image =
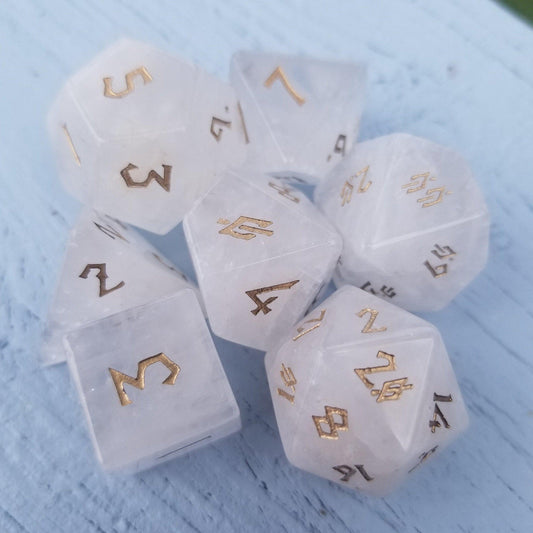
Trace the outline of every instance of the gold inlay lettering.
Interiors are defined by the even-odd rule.
[[[93,221],[94,225],[101,231],[106,235],[114,240],[117,237],[126,242],[129,242],[119,231],[114,228],[109,224],[104,225],[99,223],[95,221]]]
[[[95,275],[99,280],[99,297],[102,297],[118,289],[119,289],[125,285],[124,281],[119,282],[117,285],[108,289],[106,286],[106,281],[108,277],[106,271],[106,262],[101,264],[87,264],[83,272],[79,276],[80,278],[87,279],[90,272],[92,269],[100,271]]]
[[[369,164],[367,166],[348,178],[343,185],[340,195],[342,201],[340,206],[343,206],[351,202],[354,186],[354,180],[356,181],[360,178],[357,189],[357,194],[366,193],[372,184],[373,183],[371,180],[367,180],[367,176],[369,169]]]
[[[354,369],[354,371],[364,384],[366,388],[370,389],[371,396],[377,396],[376,400],[379,404],[384,401],[396,400],[400,399],[401,395],[405,390],[409,390],[413,388],[413,384],[407,384],[408,378],[406,377],[384,382],[381,389],[374,389],[374,383],[369,380],[365,375],[383,372],[396,371],[395,356],[379,350],[376,357],[384,359],[389,362],[382,366]]]
[[[314,324],[306,329],[302,326],[297,328],[297,335],[291,340],[296,341],[303,336],[317,328],[320,327],[322,321],[326,313],[326,309],[322,309],[318,318],[311,318],[302,323],[303,325],[308,324]]]
[[[366,314],[370,314],[370,318],[361,331],[363,333],[375,333],[387,331],[387,327],[381,326],[383,327],[374,328],[373,326],[376,319],[379,313],[378,311],[370,308],[365,308],[357,313],[357,316],[361,318]]]
[[[255,238],[259,234],[264,235],[268,237],[273,235],[274,231],[266,229],[274,223],[274,222],[255,218],[243,216],[239,216],[232,224],[228,219],[220,218],[217,221],[218,224],[227,225],[217,233],[227,235],[238,239],[249,240]],[[256,225],[254,226],[247,225],[250,223]]]
[[[429,421],[429,427],[431,428],[431,432],[434,433],[437,428],[441,428],[443,425],[447,430],[451,427],[447,420],[443,414],[437,402],[452,402],[453,400],[451,394],[447,395],[440,395],[435,392],[433,396],[434,406],[434,410],[433,419]]]
[[[299,282],[299,280],[294,280],[292,281],[283,283],[275,285],[269,286],[247,291],[245,291],[248,296],[252,299],[257,306],[256,308],[250,311],[253,315],[257,316],[258,313],[262,311],[265,315],[269,313],[272,309],[267,306],[274,302],[278,297],[276,296],[267,298],[267,300],[263,301],[258,298],[258,294],[266,293],[279,290],[287,290]]]
[[[125,406],[132,403],[124,389],[124,384],[126,383],[142,391],[145,387],[145,373],[147,368],[153,364],[160,363],[167,367],[170,372],[169,376],[161,383],[173,386],[180,371],[180,367],[163,353],[160,353],[151,357],[145,359],[138,362],[137,369],[137,376],[134,378],[115,369],[109,368],[109,371],[113,380],[121,405]]]
[[[435,255],[438,258],[445,261],[444,263],[435,266],[431,264],[429,260],[425,260],[424,265],[429,271],[434,278],[439,278],[446,275],[448,271],[448,264],[445,262],[447,261],[452,261],[457,254],[450,246],[446,246],[442,247],[439,245],[435,244],[435,249],[431,250],[431,253]]]
[[[286,399],[291,403],[294,403],[295,387],[297,381],[291,368],[286,366],[282,362],[282,367],[280,373],[282,379],[284,383],[285,387],[289,388],[292,392],[292,395],[283,389],[279,388],[277,390],[278,394]]]
[[[344,482],[348,482],[352,476],[359,472],[367,482],[371,482],[374,478],[369,475],[366,471],[364,465],[355,465],[352,467],[348,465],[339,465],[337,466],[331,467],[342,475],[340,481]]]
[[[226,128],[231,128],[231,121],[226,121],[217,117],[213,116],[211,123],[210,132],[218,143],[222,137],[223,129]]]
[[[249,144],[250,140],[249,139],[248,133],[245,121],[244,116],[240,102],[238,102],[237,106],[238,112],[240,117],[246,144]]]
[[[410,178],[409,182],[401,186],[401,190],[405,190],[406,194],[416,193],[424,190],[425,191],[425,195],[417,199],[417,203],[422,203],[421,208],[427,208],[438,204],[443,201],[445,195],[452,194],[452,191],[448,191],[444,186],[435,187],[425,190],[429,181],[436,181],[436,177],[430,175],[430,171],[424,173],[416,174]]]
[[[312,418],[320,438],[335,440],[339,438],[338,431],[345,431],[349,429],[348,422],[348,411],[337,407],[325,406],[325,416],[318,416],[312,415]],[[325,431],[323,428],[323,424],[325,424],[329,427],[329,431]],[[341,420],[340,422],[336,422],[334,416],[337,415]]]
[[[279,194],[292,201],[296,203],[299,203],[300,199],[296,196],[291,193],[295,190],[287,186],[282,186],[272,182],[269,182],[269,186],[274,189],[277,190]]]
[[[163,164],[163,177],[154,170],[150,170],[146,179],[140,182],[134,181],[130,174],[130,170],[139,169],[136,165],[129,163],[120,173],[127,186],[133,188],[146,188],[154,180],[165,190],[169,193],[170,189],[171,174],[172,166]]]
[[[81,161],[79,156],[75,148],[73,141],[69,132],[65,123],[64,125],[63,123],[62,128],[65,134],[71,151],[76,162],[78,166],[81,166]]]
[[[142,66],[125,74],[126,89],[116,93],[111,86],[113,77],[107,77],[103,78],[104,86],[104,96],[112,98],[122,98],[134,91],[135,87],[134,82],[135,77],[140,76],[142,79],[145,85],[153,80],[153,79],[146,67]]]
[[[270,88],[275,80],[279,79],[282,84],[289,93],[294,100],[301,106],[305,103],[305,98],[299,95],[289,82],[281,66],[278,66],[270,75],[265,81],[264,84],[265,87]]]

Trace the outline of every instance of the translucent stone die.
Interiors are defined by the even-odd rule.
[[[247,174],[247,178],[228,172],[184,218],[184,230],[211,326],[216,334],[226,339],[259,349],[264,350],[304,314],[323,284],[328,282],[341,250],[340,238],[332,227],[308,199],[279,179]]]
[[[297,177],[309,183],[317,183],[338,163],[356,141],[362,109],[366,70],[363,65],[323,61],[302,57],[252,52],[238,52],[232,57],[230,79],[239,99],[244,113],[249,144],[247,167],[281,177]]]
[[[193,291],[186,288],[171,297],[130,309],[92,323],[68,334],[65,344],[68,350],[68,362],[85,411],[97,456],[104,469],[138,471],[164,462],[240,430],[239,410],[219,359],[200,308]]]
[[[177,57],[171,56],[148,45],[122,39],[107,49],[67,81],[57,98],[49,114],[48,127],[58,165],[60,177],[66,189],[81,202],[119,219],[156,233],[166,233],[180,222],[188,209],[214,182],[217,173],[241,163],[245,156],[245,138],[241,112],[232,88],[209,74]]]
[[[136,231],[113,219],[86,208],[82,212],[71,232],[55,293],[49,311],[45,328],[42,351],[42,364],[54,364],[65,360],[63,337],[65,333],[94,320],[105,317],[131,307],[147,303],[191,286],[186,277],[167,260]]]
[[[482,270],[487,260],[489,236],[489,215],[484,199],[466,162],[455,152],[432,142],[406,134],[394,134],[358,144],[315,190],[315,202],[343,236],[343,251],[333,279],[337,285],[352,284],[412,311],[431,311],[443,308]]]
[[[290,462],[300,468],[345,486],[378,495],[387,493],[431,458],[439,453],[468,426],[468,417],[457,382],[444,345],[436,328],[423,320],[356,287],[344,286],[307,315],[266,354],[265,363],[273,403],[284,450]]]

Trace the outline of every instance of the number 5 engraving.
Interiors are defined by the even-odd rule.
[[[136,76],[141,76],[145,85],[153,80],[145,66],[141,66],[141,67],[129,72],[125,75],[126,85],[126,89],[120,92],[116,92],[112,89],[111,85],[112,81],[112,77],[107,77],[103,78],[104,86],[104,96],[111,98],[121,98],[129,94],[134,91],[135,87],[133,81]]]
[[[282,68],[279,65],[270,75],[265,81],[264,84],[265,87],[270,88],[276,79],[279,79],[291,96],[301,107],[305,102],[305,98],[299,95],[292,86],[289,82]]]

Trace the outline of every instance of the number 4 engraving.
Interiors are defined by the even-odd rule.
[[[270,75],[265,81],[264,84],[265,87],[270,88],[276,79],[279,79],[291,96],[301,107],[305,102],[305,98],[299,95],[292,86],[289,82],[281,66],[278,66]]]

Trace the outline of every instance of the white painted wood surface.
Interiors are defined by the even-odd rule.
[[[0,531],[58,532],[237,531],[416,531],[529,532],[533,530],[533,106],[533,30],[488,0],[392,0],[327,2],[295,0],[252,2],[241,0],[181,2],[152,1],[85,2],[81,0],[2,0],[0,4],[0,353]],[[243,432],[188,456],[133,477],[108,477],[96,465],[80,408],[65,365],[43,370],[38,365],[40,334],[69,227],[79,207],[60,189],[44,129],[45,111],[66,77],[121,34],[142,39],[184,56],[216,74],[226,78],[231,54],[238,49],[270,50],[369,62],[369,87],[361,134],[362,140],[401,129],[456,148],[469,159],[486,194],[493,218],[491,259],[484,273],[444,311],[425,316],[442,330],[471,414],[471,430],[436,461],[419,470],[401,490],[384,499],[366,498],[292,468],[284,458],[267,389],[261,354],[218,340],[217,345],[243,414]],[[180,228],[167,235],[150,239],[191,274]]]

